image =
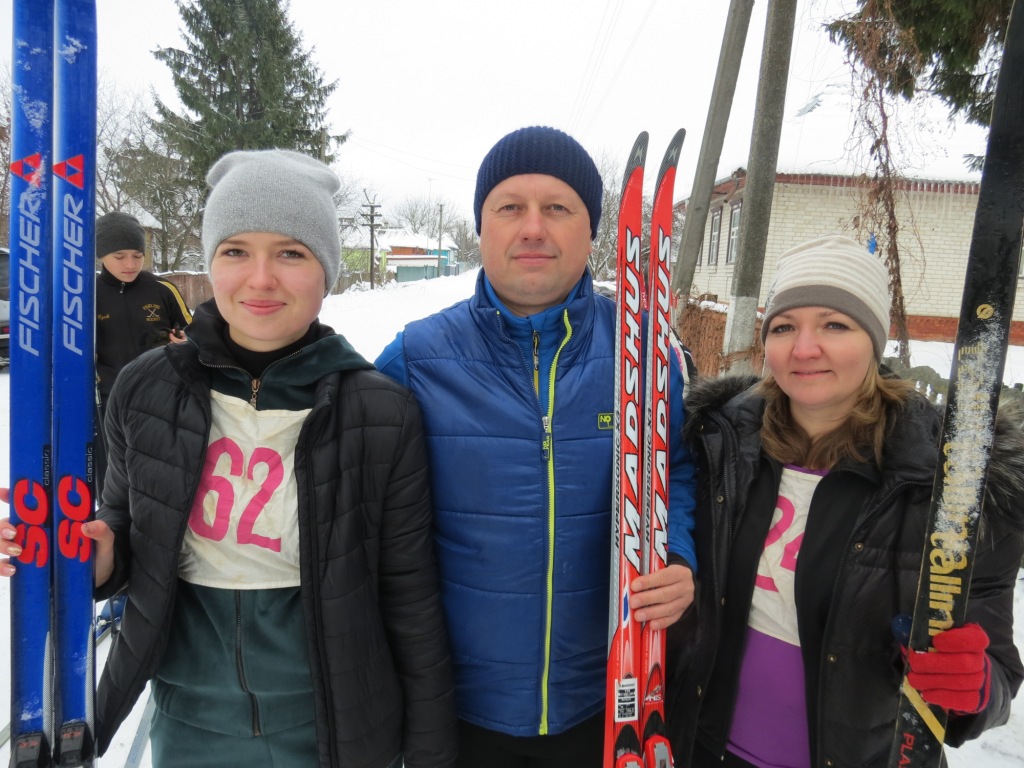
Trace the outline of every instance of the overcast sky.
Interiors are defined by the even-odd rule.
[[[327,79],[339,82],[329,104],[332,130],[351,131],[350,141],[340,149],[335,170],[376,194],[385,207],[408,197],[430,197],[448,202],[469,217],[476,170],[485,152],[505,133],[525,125],[547,123],[576,136],[600,163],[604,157],[617,170],[640,129],[651,132],[648,166],[656,169],[665,145],[678,126],[689,131],[677,175],[676,200],[689,196],[730,0],[520,0],[511,4],[457,0],[291,0],[290,16]],[[180,19],[173,0],[97,0],[101,78],[140,91],[152,86],[166,99],[175,99],[168,69],[152,57],[154,48],[181,46]],[[839,84],[847,94],[850,78],[841,54],[820,30],[823,22],[852,5],[852,0],[799,0],[786,112],[790,118],[829,83]],[[768,0],[756,1],[718,177],[746,165]],[[806,157],[818,152],[822,136],[797,133],[786,140]],[[10,58],[10,3],[0,3],[0,28],[5,30],[5,57]],[[833,110],[849,115],[848,94]]]

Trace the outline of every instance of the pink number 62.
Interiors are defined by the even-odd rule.
[[[280,454],[266,447],[256,448],[247,463],[240,447],[230,437],[222,437],[212,443],[208,449],[196,499],[190,515],[189,525],[195,534],[216,541],[223,540],[229,529],[231,513],[235,503],[234,489],[228,477],[216,474],[217,462],[225,455],[229,456],[228,475],[240,478],[244,471],[249,480],[254,479],[254,469],[261,464],[267,466],[268,472],[259,489],[243,510],[237,528],[237,540],[239,544],[249,544],[280,552],[282,540],[254,533],[255,522],[282,481],[284,473]],[[214,521],[208,522],[204,514],[205,498],[211,493],[216,494]]]

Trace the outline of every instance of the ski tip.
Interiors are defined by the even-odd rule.
[[[642,171],[645,165],[649,136],[648,132],[642,131],[637,137],[630,151],[629,157],[627,161],[622,183],[622,191],[624,197],[626,188],[628,187],[634,173],[638,169]]]
[[[659,176],[663,176],[669,168],[677,166],[686,134],[686,130],[680,127],[673,136],[667,147],[663,158]]]
[[[661,189],[661,184],[662,180],[670,171],[675,169],[679,160],[686,133],[685,129],[681,128],[676,131],[668,145],[666,150],[659,170],[657,188]]]
[[[632,165],[634,164],[643,165],[645,161],[647,149],[649,141],[649,135],[647,131],[642,131],[638,134],[631,151],[629,164]]]

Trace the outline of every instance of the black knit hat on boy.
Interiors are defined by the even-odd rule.
[[[574,138],[555,128],[539,126],[518,129],[499,140],[484,158],[478,172],[474,201],[476,232],[480,234],[483,203],[493,188],[509,177],[525,174],[541,174],[553,176],[568,184],[581,198],[589,214],[592,240],[595,238],[600,220],[603,186],[597,167],[588,153]]]
[[[114,211],[99,217],[95,224],[95,244],[96,258],[101,259],[108,254],[124,250],[145,252],[145,232],[139,221],[133,216],[122,212]]]
[[[766,339],[771,321],[777,315],[790,309],[809,306],[827,307],[847,315],[857,322],[872,340],[876,360],[881,361],[890,327],[890,300],[888,288],[888,272],[883,262],[851,238],[839,235],[830,235],[806,242],[791,249],[780,257],[776,274],[766,300],[761,330],[762,344]]]
[[[235,151],[224,155],[212,166],[206,178],[211,189],[203,217],[202,240],[208,272],[218,245],[229,237],[246,232],[268,232],[281,234],[300,242],[310,249],[324,269],[327,295],[339,276],[341,247],[336,208],[333,197],[340,188],[340,180],[330,168],[316,159],[292,150]]]

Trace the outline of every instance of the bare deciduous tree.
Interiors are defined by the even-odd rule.
[[[198,236],[202,210],[203,192],[195,186],[185,168],[186,162],[168,147],[166,143],[153,130],[133,141],[124,143],[111,153],[111,164],[131,202],[150,214],[158,223],[154,247],[154,267],[159,271],[172,271],[180,269],[202,269],[203,262]]]
[[[446,213],[444,217],[445,221],[443,225],[446,233],[448,233],[448,219],[453,218],[450,213],[456,208],[449,202],[442,199],[419,197],[409,197],[400,201],[387,212],[387,220],[391,226],[404,227],[413,233],[436,238],[438,234],[438,228],[441,221],[441,210],[439,206],[443,205]]]
[[[101,75],[97,97],[96,203],[97,215],[114,211],[124,211],[137,215],[142,212],[126,191],[122,172],[117,166],[117,153],[124,147],[142,142],[150,131],[150,115],[152,111],[152,102],[143,93],[128,91],[113,80]]]
[[[602,214],[588,264],[596,281],[615,281],[616,275],[618,215],[622,192],[622,170],[618,161],[606,155],[601,155],[596,161],[603,183]],[[649,231],[652,202],[646,195],[643,199],[643,227],[641,253],[642,269],[646,270],[650,254]]]
[[[475,230],[475,224],[464,217],[458,216],[453,219],[450,227],[446,227],[446,231],[452,238],[458,250],[458,258],[460,262],[470,265],[479,265],[481,261],[478,237]]]

